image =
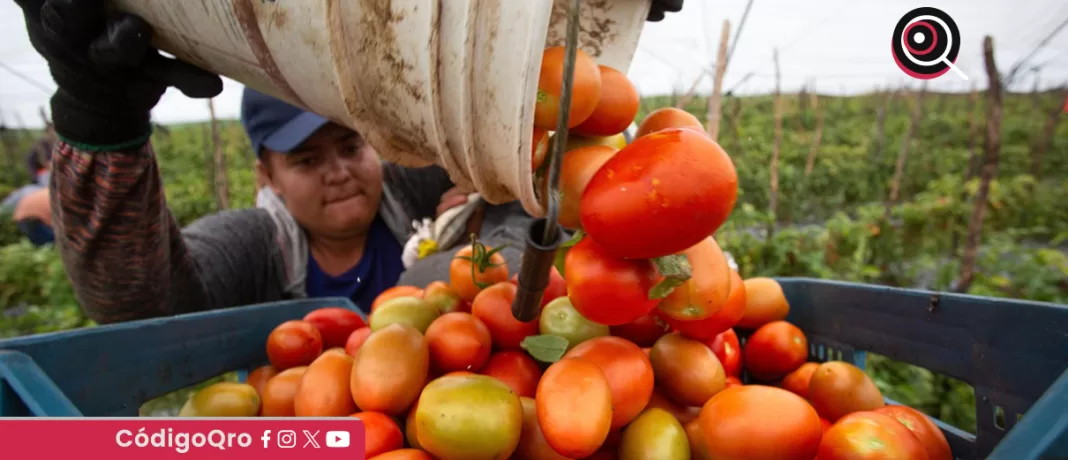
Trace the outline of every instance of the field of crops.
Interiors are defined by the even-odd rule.
[[[983,97],[931,94],[922,97],[923,110],[911,139],[895,205],[886,212],[896,164],[909,127],[914,97],[875,95],[849,97],[818,97],[823,123],[814,161],[808,169],[819,120],[810,95],[785,95],[775,214],[770,212],[770,175],[774,126],[772,97],[726,98],[719,140],[734,160],[740,179],[739,203],[716,239],[738,260],[741,276],[804,276],[939,290],[954,290],[960,271],[961,251],[979,180],[968,168],[982,157],[984,124]],[[975,277],[968,294],[1068,303],[1068,199],[1068,123],[1060,122],[1051,146],[1041,155],[1034,155],[1052,107],[1063,105],[1063,93],[1006,95],[1000,161],[989,195]],[[0,219],[0,338],[92,325],[80,312],[55,249],[34,247],[22,239],[9,218]],[[154,138],[171,210],[183,225],[217,210],[210,130],[206,124],[169,126],[167,132],[158,131]],[[975,413],[970,385],[874,355],[868,370],[884,394],[974,433]],[[230,120],[219,125],[224,148],[230,207],[249,207],[254,201],[253,158],[239,123]],[[0,198],[26,181],[19,158],[5,157],[15,162],[0,170]],[[639,118],[659,107],[678,104],[678,97],[662,96],[643,99]],[[14,133],[5,150],[21,156],[33,140],[33,133]],[[177,407],[178,395],[151,403],[150,412],[165,413]],[[706,101],[694,99],[686,108],[703,120]],[[885,110],[885,122],[880,130],[879,110]]]

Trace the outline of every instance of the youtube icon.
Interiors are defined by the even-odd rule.
[[[350,444],[350,435],[348,431],[330,431],[326,433],[326,446],[332,448],[347,448]]]

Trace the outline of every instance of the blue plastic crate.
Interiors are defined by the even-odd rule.
[[[0,416],[137,416],[140,405],[149,400],[235,370],[248,370],[266,364],[266,338],[275,327],[284,321],[301,318],[315,309],[331,306],[347,308],[363,315],[348,298],[320,298],[277,302],[163,318],[144,320],[77,330],[29,336],[0,341]]]
[[[789,320],[804,330],[810,339],[812,360],[842,359],[863,366],[867,350],[961,380],[975,387],[978,429],[976,436],[940,423],[957,459],[984,459],[1028,460],[1068,455],[1068,307],[1055,305],[798,278],[780,278],[791,307]],[[347,299],[315,299],[281,302],[0,341],[0,416],[133,416],[143,402],[233,370],[249,369],[266,363],[264,342],[272,329],[285,320],[296,319],[317,308],[334,305],[357,310]],[[1004,414],[1004,426],[999,428],[994,414]]]

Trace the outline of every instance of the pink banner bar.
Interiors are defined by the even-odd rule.
[[[32,458],[86,458],[91,455],[98,455],[109,460],[228,459],[286,460],[290,459],[341,460],[364,460],[364,427],[361,420],[353,418],[66,418],[0,418],[0,457],[13,459]]]

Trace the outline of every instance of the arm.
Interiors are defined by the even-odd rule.
[[[253,303],[262,300],[256,286],[263,286],[263,294],[277,294],[274,258],[270,247],[273,224],[265,212],[253,210],[235,211],[201,219],[183,233],[167,207],[157,165],[150,144],[126,151],[89,153],[61,142],[53,156],[52,205],[56,236],[63,260],[82,307],[98,323],[110,323]]]
[[[394,199],[403,209],[409,220],[436,217],[436,209],[444,193],[454,186],[446,171],[438,166],[430,166],[419,168],[408,168],[389,163],[383,162],[383,185],[388,188]],[[410,226],[410,221],[404,223]]]

